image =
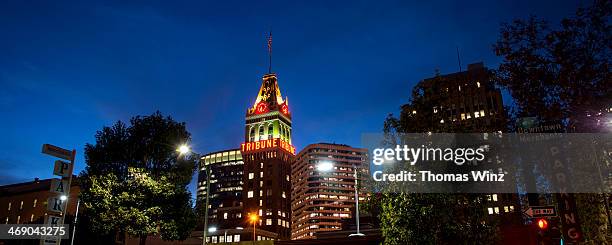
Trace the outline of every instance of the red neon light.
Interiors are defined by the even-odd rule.
[[[241,152],[246,153],[256,151],[273,148],[280,148],[294,155],[296,154],[296,148],[289,143],[279,138],[273,138],[275,139],[259,140],[261,141],[251,142],[246,142],[241,144]]]
[[[266,102],[262,101],[261,102],[257,104],[255,112],[257,114],[267,113],[269,111],[268,104]]]
[[[287,115],[289,112],[289,110],[287,105],[286,103],[281,106],[281,111],[282,113]]]

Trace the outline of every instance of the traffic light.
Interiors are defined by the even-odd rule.
[[[538,219],[537,221],[537,225],[540,230],[546,230],[548,227],[548,221],[545,219]]]

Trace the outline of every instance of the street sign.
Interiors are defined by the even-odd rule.
[[[70,172],[72,166],[71,165],[69,162],[62,161],[60,160],[56,160],[54,166],[54,170],[53,174],[56,175],[64,177],[69,177],[71,173]]]
[[[42,153],[60,158],[67,160],[72,161],[72,151],[67,150],[50,144],[43,144]]]
[[[47,210],[49,211],[56,212],[64,212],[64,203],[60,198],[59,196],[56,196],[48,198]]]
[[[67,180],[53,179],[51,180],[51,184],[50,191],[53,193],[57,193],[63,195],[68,195],[67,192],[69,181]]]
[[[555,206],[531,206],[522,212],[526,215],[531,218],[544,217],[552,217],[557,216]]]

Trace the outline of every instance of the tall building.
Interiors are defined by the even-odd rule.
[[[423,80],[416,85],[423,94],[423,103],[433,112],[430,124],[437,128],[447,130],[448,133],[458,132],[487,132],[506,131],[506,114],[503,107],[502,95],[500,89],[495,87],[491,71],[481,62],[468,65],[467,71],[459,72],[432,77]],[[487,206],[485,211],[492,219],[496,219],[508,224],[521,223],[521,217],[518,196],[517,194],[490,193],[486,195]],[[402,107],[403,113],[421,113],[406,105]]]
[[[444,75],[440,75],[422,80],[417,86],[422,88],[423,98],[428,105],[432,105],[433,115],[431,124],[436,125],[445,126],[443,124],[459,125],[464,128],[466,127],[479,128],[486,127],[487,129],[504,130],[506,115],[503,108],[502,97],[500,89],[496,88],[492,79],[492,73],[481,63],[469,64],[467,71],[458,72]],[[408,113],[419,113],[404,105],[403,110]]]
[[[243,217],[248,217],[249,214],[257,214],[259,218],[258,229],[278,233],[278,239],[285,240],[290,239],[290,197],[291,185],[290,180],[291,164],[295,155],[295,147],[291,145],[291,113],[288,106],[288,100],[282,98],[275,73],[263,75],[263,81],[254,104],[246,110],[245,141],[241,146],[241,151],[244,163],[243,178]]]
[[[355,210],[355,188],[360,188],[358,194],[360,201],[365,200],[367,191],[364,186],[356,187],[354,172],[357,167],[359,181],[365,180],[368,175],[368,162],[367,149],[353,148],[347,145],[321,143],[309,145],[298,154],[292,170],[292,200],[291,204],[292,214],[292,220],[291,239],[316,239],[318,232],[337,231],[342,229],[342,222],[354,218]],[[317,165],[321,163],[331,165],[331,169],[321,172]]]
[[[201,157],[198,179],[198,189],[197,194],[198,200],[201,204],[205,204],[207,181],[206,168],[210,168],[210,175],[209,179],[210,183],[208,221],[209,227],[215,227],[218,229],[232,229],[236,227],[243,227],[246,225],[242,215],[242,195],[243,173],[243,160],[239,149],[232,149],[230,150],[220,151],[207,154]]]

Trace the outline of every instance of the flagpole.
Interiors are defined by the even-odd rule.
[[[267,73],[271,74],[272,60],[272,34],[270,30],[268,41],[269,60],[269,72]]]

